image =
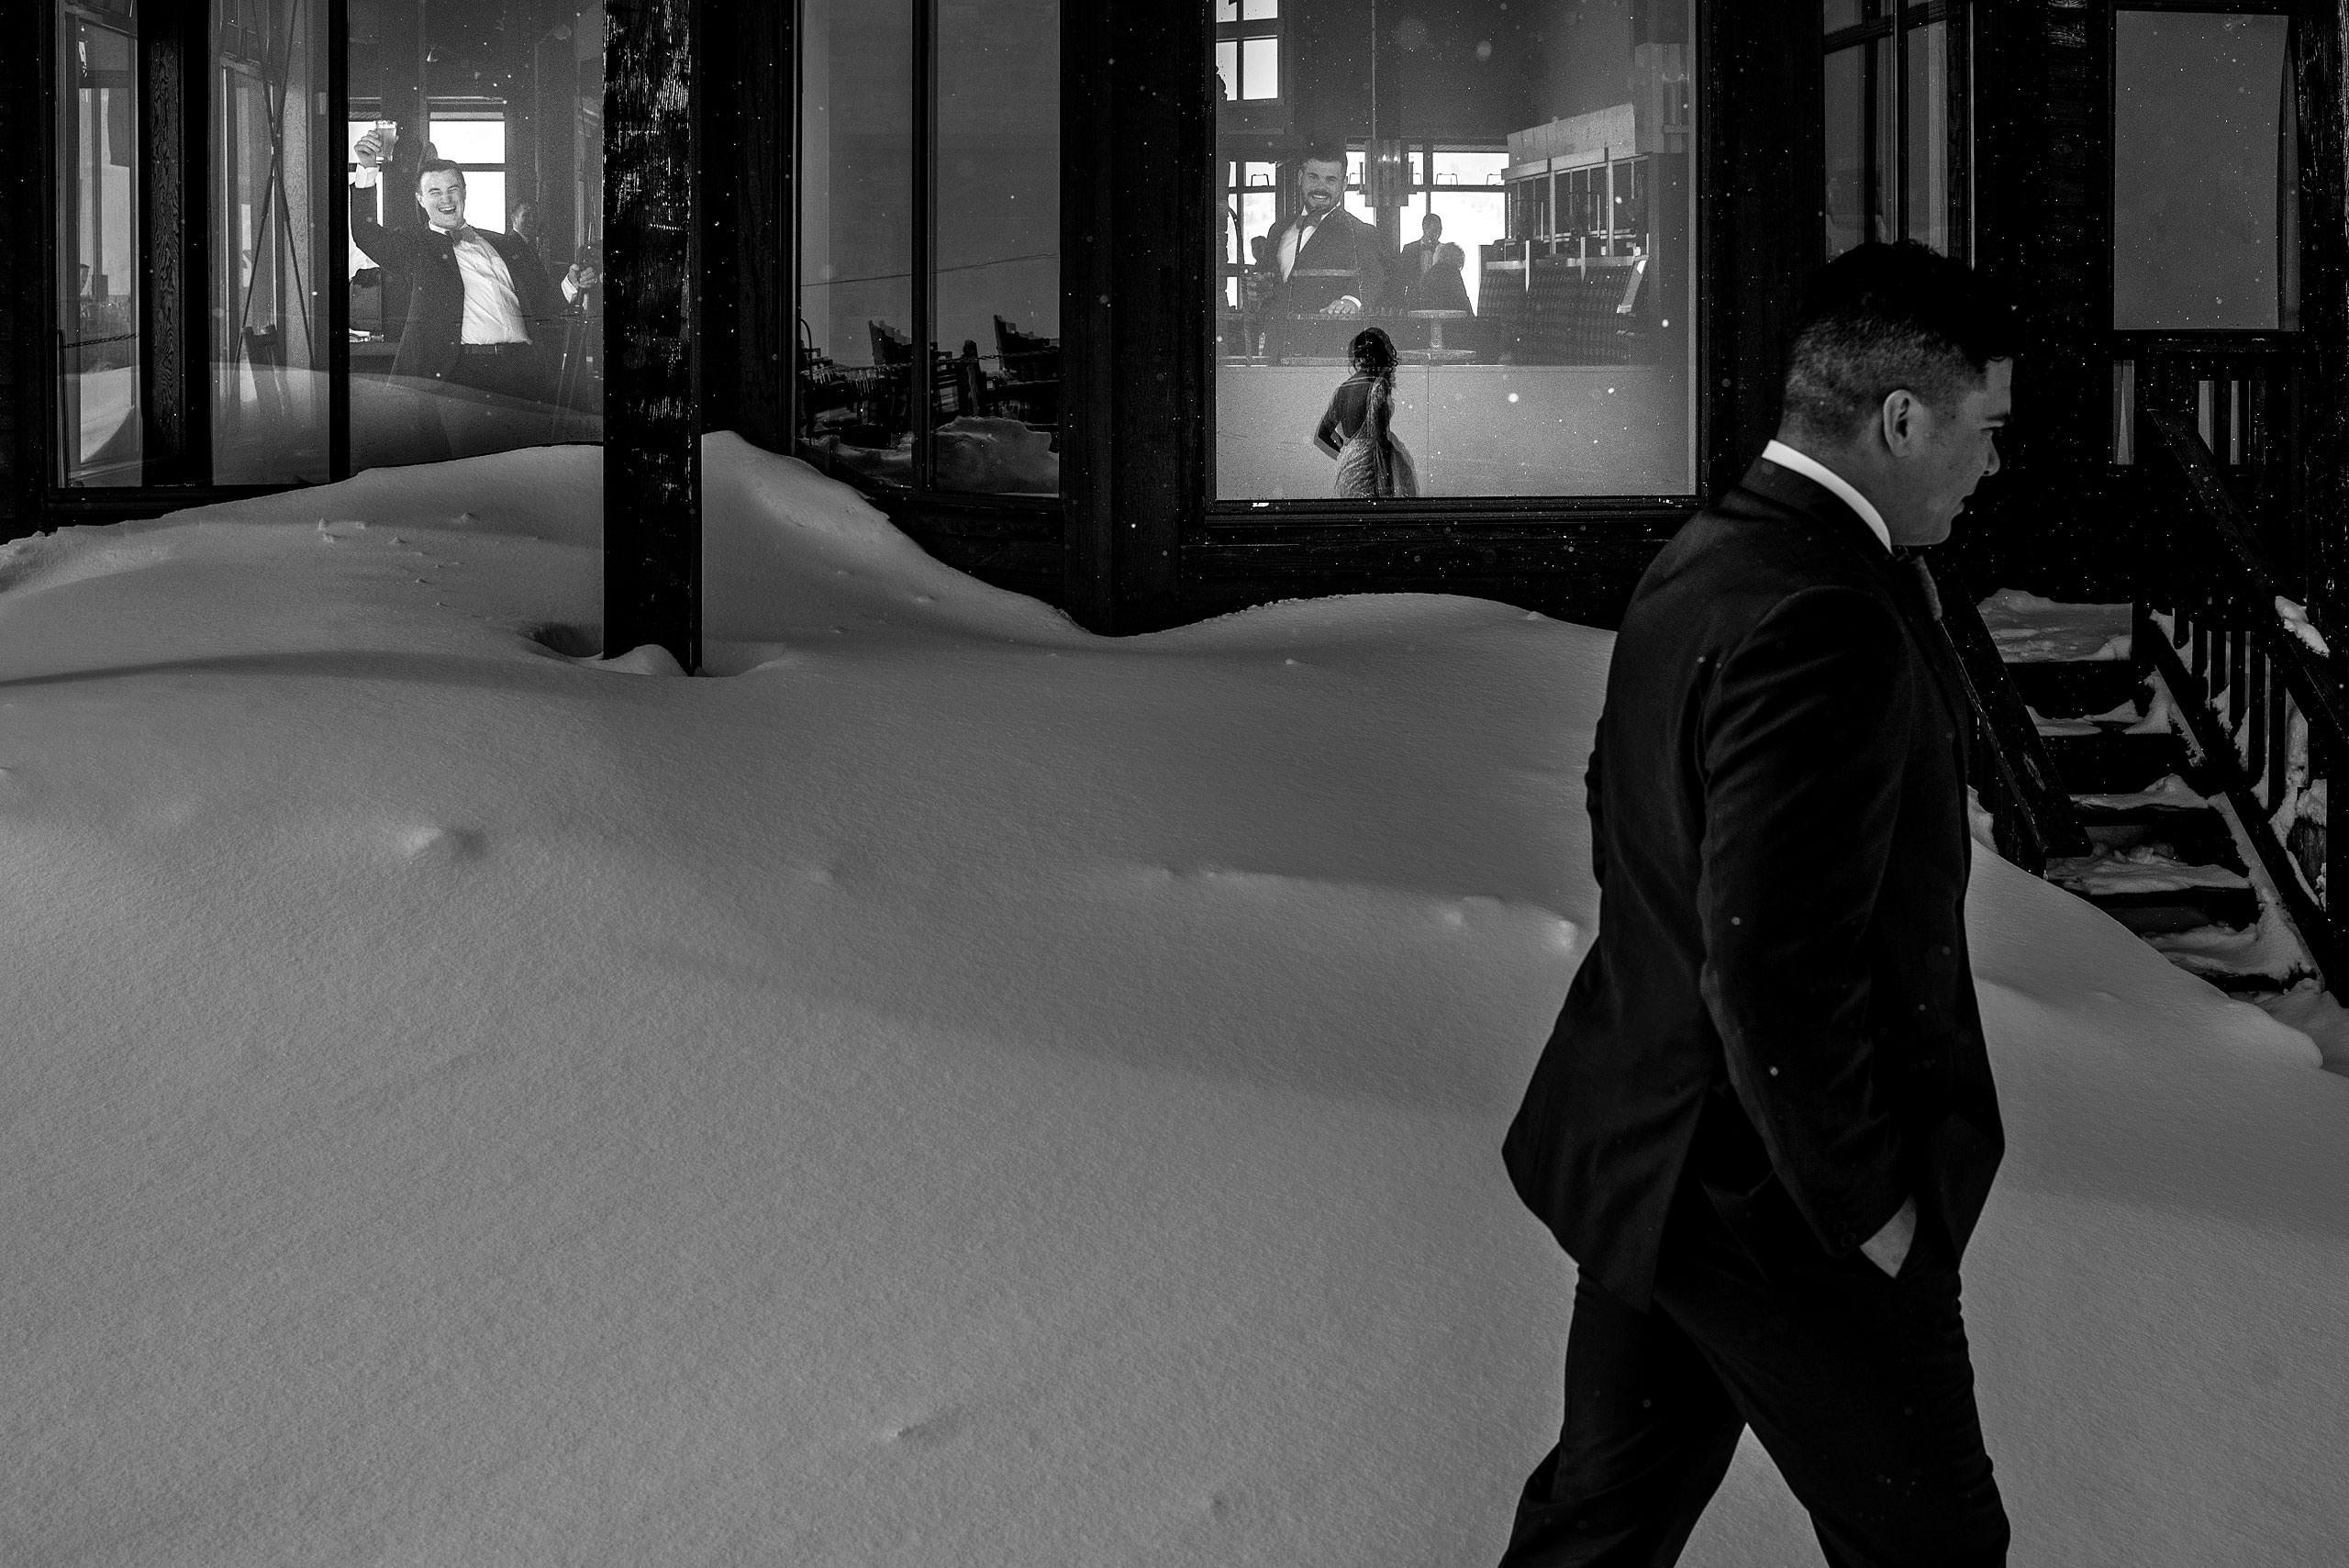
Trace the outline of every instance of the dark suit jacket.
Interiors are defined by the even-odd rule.
[[[1471,306],[1464,283],[1464,251],[1451,241],[1440,241],[1432,248],[1421,239],[1403,247],[1388,274],[1393,307],[1405,310],[1426,309],[1470,311]],[[1431,248],[1437,255],[1434,263],[1422,269],[1422,258]]]
[[[388,272],[405,274],[410,280],[405,328],[392,365],[394,374],[429,377],[444,376],[456,365],[462,321],[463,284],[452,241],[444,232],[429,227],[387,228],[354,210],[351,217],[352,236],[361,250]],[[506,261],[528,331],[541,347],[552,337],[550,328],[562,314],[562,299],[530,243],[510,234],[477,229]]]
[[[1892,558],[1854,511],[1810,480],[1765,461],[1720,502],[1687,523],[1642,575],[1620,628],[1589,773],[1592,855],[1602,895],[1600,930],[1575,981],[1504,1147],[1515,1188],[1574,1258],[1612,1294],[1640,1310],[1649,1302],[1667,1207],[1683,1179],[1699,1180],[1731,1226],[1771,1223],[1848,1256],[1909,1196],[1959,1254],[1978,1218],[2004,1144],[1969,969],[1963,910],[1971,856],[1962,770],[1969,715],[1947,640],[1907,563]]]
[[[1326,216],[1300,249],[1286,281],[1281,279],[1279,257],[1288,231],[1301,220],[1301,213],[1275,225],[1269,234],[1264,270],[1271,284],[1270,309],[1276,314],[1312,314],[1341,296],[1352,294],[1367,310],[1379,305],[1385,286],[1386,260],[1375,228],[1339,207]]]

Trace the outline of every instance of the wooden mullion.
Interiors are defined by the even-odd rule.
[[[700,217],[697,119],[708,0],[607,0],[605,91],[606,325],[608,371],[604,458],[605,521],[604,647],[610,655],[657,642],[690,672],[700,662],[701,350]]]

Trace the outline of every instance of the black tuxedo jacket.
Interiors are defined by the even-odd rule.
[[[387,228],[354,210],[351,218],[352,236],[359,248],[390,273],[405,274],[409,281],[406,326],[392,365],[394,374],[429,377],[444,376],[456,365],[462,323],[463,284],[452,241],[445,232],[429,227]],[[563,313],[560,290],[551,284],[534,247],[517,236],[486,229],[477,229],[507,263],[527,330],[542,348],[551,335],[547,328]]]
[[[1471,306],[1464,284],[1464,252],[1451,241],[1440,241],[1433,247],[1419,239],[1403,247],[1388,277],[1395,306],[1401,309],[1433,309],[1470,311]],[[1422,259],[1431,249],[1436,255],[1432,265],[1423,266]]]
[[[1269,233],[1264,269],[1274,286],[1270,304],[1275,313],[1309,314],[1318,312],[1342,295],[1353,295],[1367,310],[1379,305],[1385,286],[1386,261],[1375,228],[1340,207],[1330,212],[1299,249],[1287,280],[1282,281],[1279,257],[1288,232],[1301,221],[1301,213],[1275,225]]]
[[[1895,559],[1852,510],[1816,483],[1765,460],[1735,489],[1684,527],[1642,577],[1617,638],[1587,785],[1602,918],[1504,1145],[1515,1189],[1583,1268],[1631,1307],[1648,1305],[1668,1205],[1682,1180],[1699,1180],[1730,1222],[1806,1229],[1830,1254],[1849,1255],[1914,1195],[1920,1218],[1962,1255],[2003,1151],[2002,1128],[1970,974],[1963,912],[1971,856],[1963,776],[1969,713],[1949,644],[1909,562]]]

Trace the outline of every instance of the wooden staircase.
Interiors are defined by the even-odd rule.
[[[2235,993],[2280,992],[2312,983],[2334,990],[2349,976],[2349,914],[2332,895],[2349,885],[2349,832],[2331,832],[2330,782],[2349,765],[2349,662],[2333,652],[2260,549],[2232,476],[2188,415],[2146,407],[2136,423],[2144,521],[2138,597],[2132,606],[2055,606],[2004,593],[1978,603],[1955,567],[1925,554],[1976,715],[1970,770],[1997,848],[2008,860],[2092,901],[2186,969]],[[2076,611],[2065,635],[2038,636],[2009,611]],[[1984,608],[2009,622],[1995,633]]]
[[[2167,692],[2135,659],[2008,659],[2005,672],[2024,702],[2087,842],[2086,851],[2049,856],[2044,877],[2096,906],[2189,971],[2232,993],[2285,990],[2310,972],[2297,942],[2279,939],[2274,913],[2262,930],[2263,899],[2224,799],[2224,784],[2197,760],[2176,723]],[[2079,607],[2107,610],[2124,628],[2132,618],[2131,606]]]

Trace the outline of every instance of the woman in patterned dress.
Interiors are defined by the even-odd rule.
[[[1338,461],[1334,495],[1346,497],[1416,496],[1419,493],[1415,466],[1406,448],[1391,432],[1393,387],[1398,355],[1386,331],[1373,326],[1356,335],[1349,347],[1353,373],[1336,390],[1316,432],[1314,443]]]

